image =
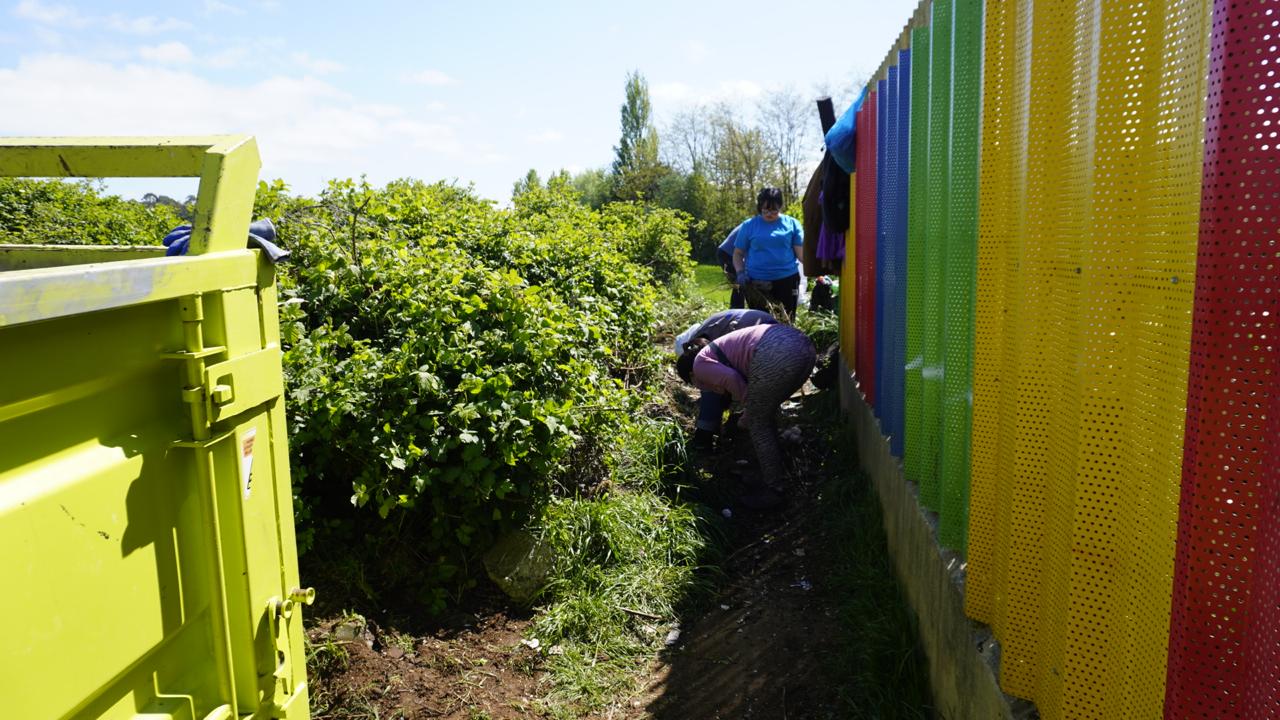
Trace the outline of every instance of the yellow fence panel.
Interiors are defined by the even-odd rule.
[[[1017,25],[1019,9],[1016,3],[990,3],[986,7],[984,76],[1002,81],[984,83],[979,190],[979,225],[975,312],[974,387],[972,431],[969,539],[967,548],[968,570],[965,593],[966,613],[971,617],[993,625],[998,601],[1003,595],[1007,558],[1007,515],[1009,487],[1005,476],[998,472],[1002,408],[1002,382],[1011,384],[1014,378],[1005,374],[1001,362],[1005,347],[1006,313],[1017,313],[1017,303],[1005,302],[1007,263],[1016,260],[1016,243],[1020,237],[1023,217],[1021,190],[1025,182],[1025,94],[1016,90],[1025,86],[1025,76],[1019,81],[1019,72],[1028,66],[1018,62]]]
[[[971,506],[966,608],[971,617],[991,624],[1002,647],[1001,681],[1007,693],[1035,700],[1043,717],[1158,717],[1162,710],[1197,223],[1208,7],[1192,0],[1096,4],[1059,2],[987,4],[975,362]]]
[[[852,368],[855,357],[856,297],[856,279],[857,269],[855,260],[856,256],[856,198],[857,176],[856,171],[850,174],[850,193],[849,206],[850,218],[848,230],[845,234],[845,258],[840,271],[839,324],[840,352],[846,367]]]
[[[1066,630],[1075,650],[1063,658],[1064,705],[1073,717],[1156,718],[1163,710],[1171,590],[1178,507],[1188,355],[1201,175],[1201,130],[1207,54],[1208,7],[1194,0],[1160,0],[1153,2],[1103,4],[1101,21],[1092,240],[1083,271],[1088,303],[1083,315],[1081,431]]]

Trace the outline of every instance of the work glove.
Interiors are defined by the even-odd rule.
[[[276,230],[269,218],[252,222],[249,226],[247,246],[260,248],[274,264],[287,259],[290,253],[275,244],[276,236]],[[167,248],[165,256],[175,256],[188,254],[189,245],[192,227],[189,223],[170,230],[161,243]]]
[[[742,270],[737,272],[736,277],[736,283],[740,286],[746,286],[750,282],[750,278],[747,269]]]

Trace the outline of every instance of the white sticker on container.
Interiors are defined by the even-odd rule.
[[[253,460],[253,454],[256,435],[256,428],[249,428],[244,434],[241,440],[240,449],[241,456],[240,461],[241,476],[243,491],[243,498],[247,500],[250,496],[251,486],[251,476]]]

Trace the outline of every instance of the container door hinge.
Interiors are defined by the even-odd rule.
[[[297,605],[311,605],[315,598],[315,588],[293,588],[287,597],[273,596],[267,603],[266,614],[273,644],[272,650],[275,667],[272,676],[273,695],[270,701],[271,717],[276,718],[287,718],[299,707],[305,707],[307,688],[305,681],[301,681],[294,687],[290,687],[290,664],[296,670],[302,668],[303,658],[290,658],[290,648],[289,627],[291,622],[300,621]]]
[[[211,423],[232,417],[251,408],[279,397],[284,393],[281,366],[282,353],[277,345],[272,344],[266,348],[208,366],[203,373],[208,415]]]
[[[201,384],[184,386],[181,391],[182,400],[187,403],[200,406],[208,425],[231,417],[284,394],[281,367],[281,350],[274,343],[266,348],[224,361],[198,367],[202,380]],[[226,347],[217,346],[194,352],[168,352],[162,354],[162,358],[190,362],[203,360],[226,352]]]

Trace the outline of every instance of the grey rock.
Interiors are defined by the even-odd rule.
[[[499,539],[483,558],[483,563],[490,579],[515,601],[524,604],[530,604],[546,584],[555,557],[549,546],[525,530],[516,530]]]

